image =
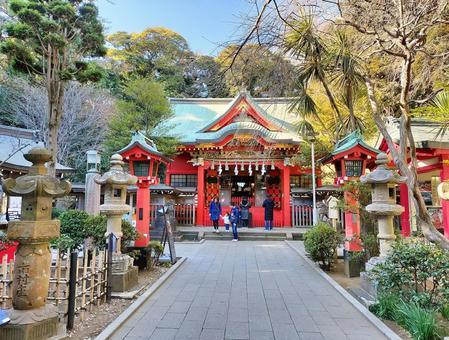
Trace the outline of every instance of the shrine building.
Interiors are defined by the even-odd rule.
[[[247,198],[251,204],[250,227],[260,227],[264,226],[264,209],[261,205],[268,194],[273,198],[275,205],[273,226],[278,227],[298,226],[298,217],[293,210],[298,192],[310,192],[311,184],[311,169],[292,165],[291,157],[301,151],[302,140],[298,135],[295,123],[299,120],[298,116],[290,112],[291,100],[284,98],[252,98],[247,91],[242,91],[233,99],[170,99],[175,114],[168,124],[171,132],[179,138],[178,153],[167,167],[165,184],[191,194],[191,203],[196,206],[195,225],[202,226],[212,225],[209,216],[209,205],[214,196],[219,198],[223,212],[229,211],[232,203],[240,204],[243,198]],[[300,219],[304,219],[304,224],[311,224],[311,214],[307,218],[307,212],[301,211]],[[187,194],[184,203],[189,203],[189,198]],[[305,206],[310,207],[309,203],[302,201]]]

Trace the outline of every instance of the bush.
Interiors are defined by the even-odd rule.
[[[449,304],[444,304],[446,305],[441,306],[439,311],[440,311],[441,314],[443,318],[449,321]]]
[[[130,242],[135,241],[137,238],[138,233],[137,233],[136,229],[129,221],[123,220],[122,221],[122,230],[123,234],[122,239],[122,250],[124,250],[128,247],[130,246]]]
[[[333,262],[337,246],[340,244],[342,239],[335,229],[325,223],[319,223],[314,227],[305,233],[304,238],[304,243],[306,251],[310,254],[311,258],[319,264],[322,269],[326,270],[330,270]]]
[[[378,265],[371,270],[369,275],[378,285],[378,289],[381,294],[398,294],[405,302],[415,302],[425,308],[438,308],[449,303],[449,252],[435,245],[421,239],[398,240],[394,245],[391,254],[386,258],[385,262]]]
[[[77,210],[68,210],[63,212],[59,217],[61,224],[60,233],[61,231],[61,236],[65,236],[64,242],[71,243],[73,248],[79,248],[83,243],[86,236],[86,229],[87,223],[89,216],[85,211]],[[73,241],[69,242],[68,237]]]
[[[396,320],[396,308],[400,301],[400,299],[397,295],[393,294],[384,294],[379,296],[377,302],[369,307],[370,311],[372,312],[381,318],[389,320]]]

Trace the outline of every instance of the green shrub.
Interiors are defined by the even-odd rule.
[[[387,294],[398,294],[405,302],[415,302],[425,308],[437,308],[449,303],[449,252],[435,245],[421,239],[409,239],[396,242],[390,254],[384,262],[374,267],[369,274],[372,279],[377,282],[379,292]]]
[[[397,295],[393,294],[383,294],[379,295],[378,299],[375,304],[371,305],[369,310],[381,318],[394,321],[396,317],[396,308],[400,301],[400,299]]]
[[[106,244],[106,240],[105,235],[107,228],[107,217],[104,215],[97,215],[93,216],[89,216],[86,223],[85,238],[91,237],[94,245],[100,248],[105,248]]]
[[[72,240],[72,247],[76,247],[79,248],[83,243],[86,236],[86,229],[87,223],[89,216],[85,211],[77,210],[67,210],[59,216],[61,224],[60,233],[61,231],[61,236],[65,236],[67,241],[67,237]]]
[[[164,248],[162,244],[158,241],[154,240],[155,241],[150,241],[147,246],[143,249],[141,250],[140,255],[143,258],[143,262],[146,269],[150,269],[159,264],[159,258],[162,254],[164,250]]]
[[[409,331],[414,340],[430,340],[439,339],[437,319],[435,313],[423,308],[417,303],[407,303],[402,301],[396,308],[396,321],[407,330]]]
[[[341,236],[336,231],[336,230],[327,224],[323,223],[318,223],[317,225],[305,233],[304,238],[304,245],[306,250],[314,261],[318,262],[321,268],[325,270],[330,270],[333,262],[337,246],[341,243]]]
[[[446,305],[441,306],[439,311],[440,311],[441,314],[443,318],[449,321],[449,304],[444,304]]]
[[[137,238],[137,234],[138,236],[136,229],[129,221],[123,220],[122,221],[122,230],[123,234],[122,239],[122,250],[124,250],[128,247],[130,246],[130,242],[135,241]]]

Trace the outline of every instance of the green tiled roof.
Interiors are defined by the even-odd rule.
[[[239,133],[252,134],[264,137],[275,142],[296,143],[300,143],[301,139],[298,135],[293,124],[300,119],[295,115],[289,112],[290,99],[286,98],[272,98],[254,99],[247,92],[242,92],[233,99],[229,98],[179,99],[171,99],[172,108],[174,113],[173,117],[165,124],[165,129],[168,129],[170,135],[178,137],[182,143],[191,144],[199,142],[207,142],[221,139],[232,133]],[[238,100],[245,97],[248,101],[262,117],[279,127],[280,132],[269,131],[259,124],[251,122],[235,122],[218,131],[210,132],[205,132],[208,127],[212,126],[221,119]]]
[[[340,153],[350,149],[358,145],[359,145],[367,149],[376,153],[377,153],[381,152],[379,150],[369,145],[364,141],[362,136],[361,135],[358,131],[354,131],[342,139],[338,141],[336,145],[334,150],[330,153],[333,155],[336,155]]]

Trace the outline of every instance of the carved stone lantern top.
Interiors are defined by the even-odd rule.
[[[369,212],[379,216],[385,216],[400,215],[405,209],[400,205],[396,204],[396,195],[395,188],[397,184],[403,183],[406,181],[406,177],[400,176],[397,172],[387,168],[388,160],[386,153],[380,153],[377,157],[375,162],[378,166],[374,171],[366,175],[360,177],[360,182],[372,185],[372,203],[365,208]]]
[[[126,198],[127,186],[137,183],[137,177],[126,173],[123,169],[123,158],[118,154],[114,154],[111,157],[110,165],[111,164],[110,170],[98,178],[94,178],[96,183],[104,186],[104,195],[105,193],[104,203],[100,207],[100,211],[108,215],[118,215],[129,211],[129,207],[126,203]]]
[[[59,179],[49,175],[45,163],[52,159],[48,150],[42,147],[35,147],[23,156],[32,163],[29,173],[16,179],[9,178],[4,181],[3,186],[3,190],[8,194],[14,196],[20,196],[23,198],[22,205],[22,215],[21,220],[29,221],[36,220],[51,220],[52,200],[57,197],[62,197],[69,193],[71,189],[71,184],[67,181]]]
[[[387,168],[388,160],[388,156],[384,153],[380,153],[377,157],[375,163],[377,164],[377,168],[372,172],[366,175],[361,176],[360,181],[367,184],[387,184],[385,183],[398,184],[406,182],[406,177],[400,176],[394,171]]]
[[[124,162],[122,157],[118,154],[111,155],[111,160],[110,162],[111,166],[109,171],[103,174],[100,178],[96,178],[95,181],[98,184],[103,185],[107,184],[124,185],[131,185],[137,183],[137,177],[126,173],[123,169]]]

